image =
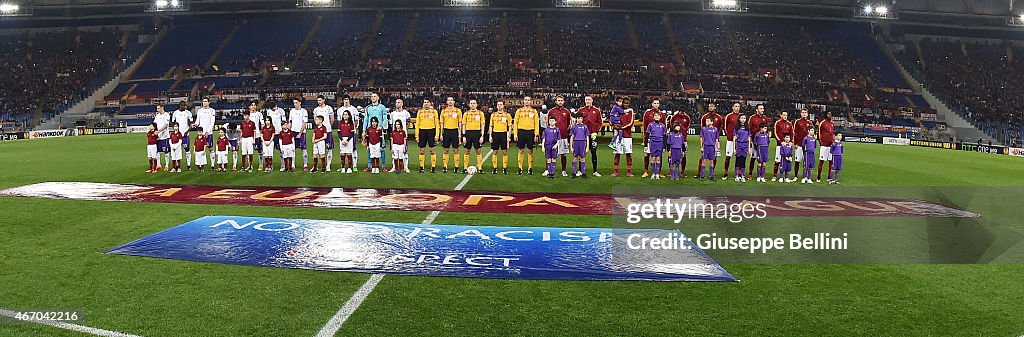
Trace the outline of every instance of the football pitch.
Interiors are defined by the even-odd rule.
[[[935,256],[943,247],[933,247],[919,263],[747,263],[718,260],[739,282],[546,281],[385,275],[370,292],[361,291],[371,274],[244,266],[105,254],[108,249],[207,215],[499,226],[576,227],[625,227],[620,216],[364,210],[359,209],[119,202],[0,197],[0,309],[16,311],[34,308],[77,310],[84,314],[78,325],[139,336],[316,336],[352,297],[365,298],[337,330],[337,336],[628,336],[737,335],[1024,336],[1024,245],[1014,243],[1000,248],[998,256],[983,251],[977,261]],[[510,151],[510,175],[490,175],[490,157],[479,175],[415,173],[417,149],[410,149],[412,174],[220,173],[146,173],[145,139],[142,135],[126,134],[0,142],[0,189],[53,181],[224,186],[254,186],[402,188],[483,191],[611,194],[622,188],[674,188],[681,194],[723,190],[777,193],[782,189],[804,195],[836,195],[841,188],[912,198],[918,189],[942,186],[949,201],[979,215],[986,232],[997,238],[1024,238],[1024,224],[1013,220],[1023,214],[1024,158],[916,147],[847,143],[842,186],[767,183],[701,182],[691,178],[679,181],[641,179],[642,153],[633,158],[635,178],[610,177],[612,154],[602,140],[599,170],[605,177],[584,179],[542,179],[542,153],[537,151],[534,176],[515,176],[515,151]],[[808,217],[766,219],[767,224],[848,226],[870,228],[876,245],[887,245],[885,227],[928,226],[931,220],[911,217]],[[0,320],[0,336],[90,336],[83,333],[46,325]],[[921,239],[908,244],[928,246],[937,235],[970,235],[975,228],[953,222],[960,230],[944,234],[907,232],[898,237]],[[690,154],[686,174],[696,173],[696,154]],[[646,227],[679,228],[689,235],[687,226],[653,223]],[[917,261],[917,253],[907,251],[907,261]],[[716,226],[711,220],[697,222],[695,226]]]

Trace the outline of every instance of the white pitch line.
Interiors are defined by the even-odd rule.
[[[383,278],[385,274],[373,274],[357,291],[321,329],[315,336],[318,337],[331,337],[335,335],[340,328],[374,290],[377,285]],[[432,224],[433,222],[440,213],[440,211],[432,211],[422,222],[422,224]],[[464,179],[454,188],[454,191],[460,191],[474,175],[466,175]],[[489,156],[493,155],[493,150],[489,150],[482,159],[481,164],[487,160]]]
[[[141,337],[141,336],[113,331],[96,328],[58,321],[36,321],[22,321],[28,323],[42,324],[58,328],[80,332],[98,336],[111,337]],[[15,318],[18,316],[17,312],[3,309],[0,309],[0,315]]]

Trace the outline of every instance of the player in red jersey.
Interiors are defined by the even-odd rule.
[[[571,117],[571,113],[568,108],[565,107],[565,100],[563,96],[559,95],[555,99],[555,106],[549,110],[546,118],[551,119],[555,119],[557,128],[560,132],[560,138],[556,146],[557,152],[560,158],[562,173],[562,177],[569,176],[566,170],[567,160],[567,156],[569,153],[569,144],[567,140]],[[550,174],[555,174],[555,172],[550,172]]]
[[[228,152],[231,151],[230,141],[226,134],[225,128],[219,128],[219,137],[216,141],[216,154],[218,167],[220,172],[227,172]]]
[[[149,168],[145,173],[153,173],[158,171],[157,163],[158,157],[157,143],[158,139],[158,134],[156,130],[157,126],[156,122],[152,122],[149,127],[149,131],[147,133],[147,155],[149,164]]]
[[[243,121],[240,126],[241,132],[241,137],[239,146],[239,150],[241,155],[242,167],[242,172],[249,172],[253,171],[254,154],[255,150],[256,122],[250,119],[250,115],[247,113],[243,115]],[[255,111],[254,107],[249,108],[253,111]]]
[[[649,139],[647,139],[647,128],[654,120],[655,114],[660,112],[660,99],[654,99],[651,103],[651,107],[644,112],[642,118],[642,126],[641,130],[644,137],[643,141],[644,151],[644,170],[642,177],[649,177],[650,159]]]
[[[354,160],[356,137],[356,125],[351,114],[346,111],[339,111],[340,118],[337,125],[337,129],[339,149],[342,162],[342,170],[346,173],[351,174],[355,165]]]
[[[776,140],[775,162],[773,169],[773,176],[772,180],[773,182],[777,180],[777,176],[783,157],[781,153],[781,147],[786,135],[791,141],[793,138],[793,125],[788,119],[788,112],[785,111],[780,112],[780,117],[773,125],[773,134]]]
[[[370,121],[371,125],[364,133],[364,146],[368,149],[371,162],[371,173],[380,173],[382,148],[383,130],[378,124],[376,117],[371,117]]]
[[[391,133],[391,141],[393,163],[393,167],[400,168],[404,167],[405,162],[408,158],[406,143],[407,139],[407,133],[404,128],[403,121],[399,120],[396,120]],[[402,174],[404,170],[400,169],[394,170],[396,174]]]
[[[712,120],[711,126],[717,129],[719,135],[723,135],[725,130],[724,125],[724,119],[721,115],[717,113],[717,105],[714,103],[709,103],[707,112],[701,116],[700,123],[701,126],[708,125],[707,120]],[[700,177],[704,169],[704,165],[699,165],[699,170],[698,174],[695,178]],[[721,153],[716,153],[715,159],[712,160],[712,167],[717,165],[717,158]],[[720,147],[716,147],[718,150]]]
[[[679,177],[685,177],[686,158],[686,154],[688,146],[687,144],[688,132],[691,121],[690,116],[684,111],[676,111],[670,120],[669,129],[674,130],[674,125],[679,125],[683,138],[682,156],[679,170]]]
[[[314,119],[313,157],[314,158],[313,167],[309,172],[314,173],[318,172],[318,164],[322,168],[319,170],[324,173],[328,172],[326,153],[326,140],[329,133],[324,124],[324,115],[317,115]]]
[[[794,158],[795,163],[794,167],[801,168],[803,165],[805,159],[803,155],[805,151],[802,147],[803,140],[808,134],[808,130],[813,129],[813,123],[809,118],[809,110],[805,108],[800,111],[800,118],[794,122],[794,132],[795,136],[794,141],[794,145],[796,148]],[[808,158],[813,162],[814,158]]]
[[[193,146],[195,158],[195,163],[197,166],[198,172],[205,172],[205,166],[207,163],[208,157],[206,152],[207,144],[207,138],[201,128],[197,134],[194,140]]]
[[[633,177],[632,170],[632,154],[633,150],[632,143],[632,134],[634,119],[634,112],[630,105],[630,101],[628,97],[622,97],[624,113],[621,114],[619,124],[612,127],[620,133],[622,137],[621,144],[612,151],[615,154],[613,163],[614,167],[612,177],[617,177],[619,169],[621,155],[625,154],[627,167],[626,173],[627,177]]]
[[[263,165],[265,172],[271,172],[273,168],[272,160],[274,155],[274,147],[275,129],[271,117],[267,116],[262,124],[263,126],[261,132],[261,140],[263,148],[262,153],[264,165]]]
[[[182,142],[185,140],[184,136],[180,132],[178,123],[171,123],[172,127],[172,130],[170,134],[170,148],[171,168],[171,172],[181,172],[181,167],[180,163],[182,158],[182,150],[183,146]]]
[[[823,165],[825,161],[829,161],[829,173],[832,169],[832,160],[831,149],[834,139],[834,125],[832,121],[832,114],[826,111],[825,116],[818,125],[818,133],[820,141],[817,178],[817,182],[821,182],[821,174]]]
[[[291,130],[291,124],[289,120],[286,120],[283,125],[283,129],[278,135],[278,139],[280,144],[280,148],[282,161],[282,169],[287,172],[294,172],[294,166],[293,161],[295,154],[295,146],[294,141],[296,136],[296,132]]]
[[[598,144],[597,139],[597,135],[600,131],[603,125],[603,118],[601,112],[597,107],[593,105],[593,97],[589,95],[584,97],[584,106],[580,108],[577,112],[583,114],[583,122],[587,127],[590,133],[589,147],[588,152],[590,153],[593,170],[592,176],[601,177],[597,169],[598,159],[597,148]]]
[[[759,131],[762,126],[766,126],[771,122],[771,118],[764,114],[765,108],[763,104],[758,104],[755,110],[755,114],[748,119],[748,128],[753,134]],[[747,179],[750,180],[753,178],[754,167],[759,158],[757,157],[760,152],[756,148],[756,144],[752,143],[754,147],[751,152],[752,156],[751,156],[748,171],[747,169],[748,175]]]
[[[732,157],[736,151],[734,136],[736,130],[739,122],[739,117],[741,114],[741,104],[737,102],[732,105],[732,111],[724,117],[724,130],[727,140],[725,152],[725,160],[724,171],[722,179],[727,180],[730,170],[730,162]]]

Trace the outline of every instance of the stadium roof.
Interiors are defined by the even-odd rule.
[[[1005,25],[1010,15],[1019,15],[1023,6],[1015,3],[1011,9],[1011,0],[784,0],[747,0],[747,15],[778,15],[820,18],[849,18],[866,3],[877,3],[886,2],[899,13],[901,23],[917,23],[951,25],[963,27],[982,26],[997,27]],[[149,15],[144,10],[153,0],[14,0],[21,3],[35,18],[74,18],[130,15],[134,16]],[[225,12],[229,13],[295,9],[295,0],[190,0],[191,13]],[[647,10],[660,12],[673,11],[701,11],[703,0],[602,0],[602,10]],[[402,0],[390,1],[368,0],[341,0],[345,8],[426,8],[441,7],[441,0]],[[490,0],[490,7],[528,9],[535,8],[552,9],[552,0]]]

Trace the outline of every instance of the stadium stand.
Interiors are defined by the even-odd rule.
[[[108,27],[81,29],[70,28],[59,31],[27,32],[17,35],[10,35],[0,38],[0,55],[6,62],[0,74],[0,122],[22,128],[29,128],[39,121],[51,118],[85,96],[119,71],[130,57],[127,50],[139,50],[131,45],[137,43],[134,33]]]
[[[990,40],[966,41],[959,39],[951,40],[930,38],[919,41],[922,52],[917,53],[911,41],[907,53],[902,58],[906,65],[913,67],[919,78],[947,105],[975,126],[989,135],[1006,143],[1019,142],[1024,120],[1021,113],[1024,109],[1024,99],[1020,95],[1024,81],[1024,62],[1012,56],[1024,50],[1000,40],[994,42]]]
[[[852,123],[928,129],[942,127],[942,122],[919,118],[931,108],[921,96],[907,92],[909,85],[875,41],[868,23],[770,18],[742,18],[686,14],[672,15],[543,11],[351,11],[329,14],[293,13],[271,16],[225,17],[212,15],[175,20],[167,35],[129,81],[120,84],[106,97],[108,104],[126,99],[117,110],[102,105],[93,112],[114,117],[139,115],[131,107],[156,97],[232,93],[266,93],[373,90],[415,93],[406,98],[476,94],[483,104],[526,91],[551,98],[546,92],[631,94],[641,106],[648,97],[667,98],[666,106],[680,106],[694,114],[702,113],[707,104],[694,97],[764,102],[778,109],[794,110],[803,103],[824,107]]]
[[[185,66],[192,66],[201,67],[205,65],[236,24],[234,20],[222,18],[218,20],[199,19],[189,22],[180,22],[175,24],[171,31],[152,53],[146,61],[134,74],[134,79],[146,79],[163,78],[174,68]]]

